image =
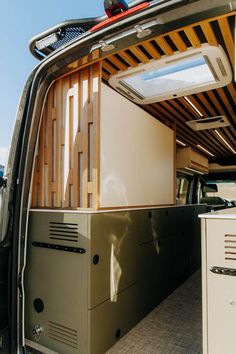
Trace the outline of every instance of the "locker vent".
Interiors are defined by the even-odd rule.
[[[236,234],[225,234],[225,260],[236,261]]]
[[[75,349],[78,349],[78,332],[74,329],[64,326],[55,322],[49,321],[49,338],[50,338],[56,341],[64,344]]]
[[[58,240],[74,242],[78,242],[78,224],[74,223],[53,222],[49,222],[49,238],[54,240]]]

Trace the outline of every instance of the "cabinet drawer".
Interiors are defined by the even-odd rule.
[[[138,291],[136,284],[118,294],[112,301],[109,300],[98,306],[94,309],[89,311],[91,333],[90,340],[90,354],[102,354],[118,341],[117,340],[130,330],[139,320],[138,311],[137,291]]]
[[[116,293],[121,291],[134,284],[137,280],[138,248],[138,240],[136,230],[130,218],[130,212],[120,212],[118,213],[110,213],[93,215],[91,225],[91,246],[90,269],[90,286],[89,309],[94,307],[107,300],[112,298]]]

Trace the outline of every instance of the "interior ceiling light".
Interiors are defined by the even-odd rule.
[[[194,111],[198,113],[197,114],[201,117],[203,117],[203,115],[197,108],[190,100],[191,99],[189,99],[185,96],[184,98],[189,104]]]
[[[189,127],[195,131],[205,130],[209,129],[213,129],[223,127],[231,125],[225,116],[214,116],[216,117],[211,117],[194,120],[185,122]]]
[[[186,144],[178,139],[176,139],[176,141],[179,145],[184,146],[188,146]]]
[[[192,169],[194,168],[186,167],[185,168],[185,169],[195,173],[202,174],[203,176],[204,173],[198,170]]]
[[[230,83],[232,79],[232,74],[230,65],[227,57],[221,46],[212,46],[208,44],[204,44],[199,48],[189,48],[183,52],[176,52],[170,56],[164,56],[160,59],[151,61],[145,64],[141,63],[137,67],[128,69],[110,77],[109,84],[115,89],[138,104],[148,104],[178,97],[182,97],[197,93],[222,87]],[[191,106],[202,118],[202,114],[190,101]]]
[[[197,144],[197,147],[201,149],[201,150],[205,152],[211,156],[214,157],[214,154],[213,154],[209,151],[199,144]]]
[[[215,132],[220,138],[235,155],[236,153],[236,152],[233,148],[224,138],[217,130],[214,130]]]

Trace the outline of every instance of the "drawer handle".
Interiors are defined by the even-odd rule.
[[[68,252],[75,253],[83,254],[86,253],[86,250],[83,248],[67,246],[55,244],[46,243],[42,242],[36,242],[36,241],[31,244],[35,247],[38,247],[43,248],[56,250]]]
[[[210,268],[210,271],[215,274],[222,275],[236,276],[236,269],[230,268],[220,267],[214,266]]]

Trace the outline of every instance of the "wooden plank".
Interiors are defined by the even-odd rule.
[[[150,61],[146,56],[137,46],[134,46],[128,49],[139,59],[141,63],[148,63]]]
[[[72,76],[72,84],[74,93],[73,94],[73,113],[72,136],[72,154],[71,158],[72,160],[71,164],[72,174],[72,181],[71,185],[73,186],[73,199],[71,196],[71,207],[77,208],[79,204],[79,175],[78,173],[79,169],[78,152],[79,136],[80,138],[79,129],[79,114],[80,110],[79,103],[80,102],[79,97],[79,88],[78,79],[79,81],[78,73],[74,73]]]
[[[235,110],[232,109],[234,108],[232,108],[227,96],[226,95],[223,89],[224,88],[218,88],[217,91],[225,105],[231,117],[231,118],[235,123],[236,119],[236,114]],[[234,134],[234,138],[236,135],[236,130],[232,125],[232,130]],[[224,112],[223,108],[222,111]],[[235,103],[235,100],[234,101]]]
[[[234,86],[232,82],[227,86],[227,88],[231,96],[233,102],[235,103],[236,93],[235,87]]]
[[[109,56],[109,61],[113,64],[120,70],[122,71],[127,70],[128,66],[126,65],[120,60],[115,56],[114,55],[110,57]]]
[[[92,71],[91,75],[92,79],[92,95],[91,100],[93,104],[93,159],[92,164],[93,168],[92,175],[93,186],[92,195],[92,206],[95,210],[99,208],[100,184],[100,108],[101,86],[101,64],[97,63],[92,66]]]
[[[235,59],[234,61],[235,53],[235,47],[234,42],[229,25],[228,20],[227,18],[220,18],[218,21],[221,32],[228,52],[231,63],[233,68],[235,67]]]
[[[56,182],[57,180],[56,187],[56,207],[61,207],[62,205],[62,141],[61,137],[62,121],[62,80],[58,80],[55,85],[56,93]]]
[[[68,208],[70,203],[70,189],[69,182],[70,160],[70,119],[71,114],[70,105],[70,92],[69,94],[70,86],[70,76],[63,78],[63,81],[63,117],[63,122],[62,122],[64,129],[64,136],[63,155],[62,160],[63,158],[62,179],[63,183],[62,202],[62,207]]]
[[[46,107],[47,105],[45,104],[44,110],[43,112],[41,126],[41,130],[39,136],[39,148],[38,152],[39,158],[39,189],[38,198],[39,198],[38,202],[38,206],[40,207],[44,207],[44,198],[45,178],[45,174],[44,161],[45,141],[46,120]]]
[[[155,59],[160,59],[161,57],[160,53],[158,52],[152,44],[151,42],[147,42],[142,45],[147,52]]]
[[[82,70],[81,75],[81,79],[80,83],[81,89],[81,103],[80,101],[81,107],[81,131],[83,134],[83,151],[82,156],[83,154],[82,169],[82,184],[83,188],[81,192],[82,192],[82,203],[81,207],[83,208],[87,208],[88,206],[88,112],[89,90],[89,68],[86,68]]]
[[[52,192],[53,172],[54,161],[53,150],[53,123],[52,125],[53,119],[53,101],[54,89],[54,85],[52,85],[48,93],[47,102],[47,123],[48,121],[47,128],[47,147],[46,145],[47,152],[47,156],[48,182],[47,180],[48,186],[48,191],[47,204],[48,208],[53,206],[52,199]]]
[[[107,83],[110,77],[110,75],[108,75],[103,69],[102,73],[102,77]]]
[[[164,53],[166,55],[172,55],[174,52],[168,43],[165,39],[164,37],[157,37],[154,39],[156,43],[157,43]]]
[[[178,32],[174,32],[169,35],[170,38],[173,42],[177,48],[180,52],[183,52],[187,50],[187,46],[186,45],[182,39]]]
[[[118,72],[106,59],[105,61],[104,59],[103,64],[104,69],[110,73],[110,75],[114,75],[118,73]]]
[[[32,207],[33,207],[37,206],[38,200],[37,201],[38,191],[38,173],[37,169],[38,159],[38,155],[36,155],[35,160],[34,173],[33,177],[32,190]]]
[[[200,25],[207,40],[209,44],[214,46],[218,46],[218,42],[214,33],[210,22],[205,21]]]
[[[186,27],[184,31],[190,42],[192,46],[192,47],[197,48],[201,47],[201,42],[195,31],[196,30],[192,27]]]
[[[133,56],[128,55],[130,54],[126,52],[128,51],[121,51],[117,53],[119,54],[118,55],[124,60],[132,67],[137,67],[138,63],[131,57]]]

